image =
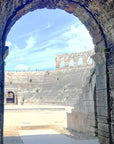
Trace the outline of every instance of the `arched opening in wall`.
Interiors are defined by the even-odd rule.
[[[67,67],[65,72],[60,69],[60,71],[52,72],[49,70],[55,70],[55,65],[52,64],[54,63],[50,54],[54,54],[58,55],[59,58],[68,56],[69,51],[69,57],[71,53],[77,52],[79,54],[74,54],[75,63],[77,67],[78,66],[76,58],[83,55],[82,50],[84,47],[84,51],[93,50],[93,44],[85,48],[86,40],[82,42],[82,40],[80,45],[76,40],[76,36],[79,31],[83,31],[83,26],[78,23],[76,25],[72,24],[73,20],[69,29],[67,24],[65,29],[65,22],[61,31],[57,31],[60,29],[60,24],[56,33],[54,29],[54,34],[49,35],[48,28],[51,32],[55,24],[48,23],[48,25],[43,22],[44,26],[38,29],[33,29],[32,32],[29,33],[25,31],[24,34],[21,34],[22,31],[18,31],[19,38],[15,36],[16,37],[15,42],[7,39],[6,43],[9,44],[12,55],[9,59],[6,60],[7,71],[9,71],[14,67],[13,71],[18,71],[14,74],[16,74],[16,83],[20,89],[18,89],[19,100],[24,98],[25,105],[28,103],[33,105],[34,103],[39,104],[52,104],[57,105],[56,110],[61,104],[62,106],[61,110],[64,106],[63,112],[61,114],[61,120],[66,118],[65,108],[71,108],[75,105],[74,101],[78,102],[80,94],[81,89],[86,79],[85,74],[87,77],[90,71],[84,71],[84,69],[80,70],[80,71],[76,69],[76,71],[68,71]],[[27,123],[35,123],[32,125],[36,125],[42,121],[42,115],[39,114],[38,117],[39,122],[33,121],[32,120],[36,120],[36,114],[34,118],[34,116],[29,113],[29,121],[27,118]],[[56,115],[56,120],[53,124],[58,123],[61,125],[60,116],[60,111],[58,112],[59,116],[57,120],[57,112]],[[84,127],[83,132],[87,133],[89,128]],[[85,126],[81,123],[78,128],[76,129],[80,131],[80,125],[81,127]],[[43,61],[47,62],[39,65],[34,65],[39,63]],[[29,126],[25,124],[23,125],[23,121],[21,121],[22,126],[27,126]],[[48,121],[50,124],[48,117],[43,118]],[[49,56],[47,61],[45,58],[46,55]],[[46,31],[47,32],[43,35],[42,31]],[[60,52],[55,53],[55,50],[59,50]],[[63,39],[61,40],[61,34],[63,34]],[[69,119],[68,126],[70,126],[70,118]],[[79,64],[83,62],[83,58],[79,63]],[[36,89],[40,89],[41,90],[36,92]],[[58,49],[60,46],[64,49]],[[83,109],[82,111],[78,113],[84,113]],[[85,118],[82,116],[82,121]],[[13,62],[15,58],[15,65]],[[94,109],[92,113],[94,116]],[[44,41],[40,38],[43,37]],[[22,56],[18,53],[21,52]],[[47,10],[45,14],[47,16]],[[87,34],[84,38],[87,38]],[[14,41],[14,35],[12,39]],[[21,42],[23,38],[24,42]],[[39,58],[39,61],[35,62]],[[26,70],[26,73],[22,72]],[[38,110],[43,108],[37,108]],[[24,118],[24,115],[20,117]],[[79,45],[81,47],[78,49]],[[43,60],[39,57],[41,56]],[[19,59],[20,61],[16,63]],[[6,74],[11,74],[10,72]],[[51,87],[49,86],[51,82]],[[62,41],[65,39],[65,42]],[[14,46],[15,52],[13,49]],[[78,46],[77,48],[74,46]],[[44,53],[40,53],[44,51]],[[45,53],[46,51],[49,53]],[[39,119],[39,115],[41,116]],[[37,35],[40,34],[41,36]],[[59,13],[59,11],[56,12]],[[45,127],[46,123],[44,126]],[[94,134],[94,129],[93,132]],[[38,28],[38,24],[37,27]]]
[[[83,65],[83,58],[81,56],[78,61],[78,65],[80,66]]]
[[[8,91],[6,99],[6,104],[15,104],[15,95],[13,91]]]
[[[62,59],[60,66],[61,68],[64,67],[65,67],[65,63]]]
[[[70,64],[68,65],[73,67],[74,66],[74,62],[72,58],[69,63]]]

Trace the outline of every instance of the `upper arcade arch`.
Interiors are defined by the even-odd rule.
[[[55,59],[56,63],[56,68],[58,69],[63,67],[63,65],[61,67],[61,63],[64,62],[65,64],[64,68],[65,66],[65,68],[69,68],[70,66],[70,62],[72,62],[71,66],[76,67],[78,67],[80,65],[87,66],[88,64],[88,58],[92,56],[93,54],[94,56],[94,50],[89,50],[91,51],[86,51],[78,53],[66,54],[57,55]]]
[[[69,66],[74,66],[74,62],[72,58],[69,63]]]

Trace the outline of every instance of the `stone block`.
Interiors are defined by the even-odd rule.
[[[105,48],[104,39],[103,40],[96,44],[96,48],[97,50],[102,52],[102,49]]]
[[[96,64],[96,75],[105,75],[106,73],[106,68],[105,64]]]
[[[106,75],[104,74],[102,75],[97,75],[96,78],[96,90],[106,89],[107,87]]]
[[[111,52],[109,57],[107,58],[107,62],[108,68],[109,70],[114,68],[113,66],[114,64],[114,52]]]
[[[0,123],[2,123],[3,117],[2,113],[0,113]]]
[[[78,17],[82,15],[84,12],[84,11],[81,6],[78,6],[74,12],[73,14],[74,16],[78,16]]]
[[[90,125],[88,133],[89,134],[93,136],[95,136],[95,125]]]
[[[114,144],[114,137],[112,140],[112,144]]]
[[[96,93],[96,104],[99,108],[99,106],[107,107],[107,90],[106,89],[104,90],[97,90]]]
[[[85,97],[85,100],[89,101],[93,101],[94,100],[93,96],[94,98],[92,90],[93,92],[93,89],[92,89],[89,91],[84,93]]]
[[[92,114],[88,114],[88,117],[87,115],[88,118],[88,122],[89,120],[92,124],[95,123],[95,114],[94,113]]]
[[[112,88],[110,91],[110,95],[113,99],[114,97],[114,90]]]
[[[94,107],[94,101],[90,100],[86,100],[86,105],[89,106],[91,107],[89,108]]]
[[[84,92],[88,93],[90,89],[90,87],[88,83],[84,88]]]
[[[90,114],[93,115],[95,111],[94,104],[93,106],[91,105],[92,106],[87,106],[86,108],[88,111],[89,116]]]
[[[99,140],[99,143],[102,144],[109,144],[109,138],[108,138],[104,136],[99,134],[98,136]]]
[[[109,138],[109,133],[102,130],[99,130],[98,128],[98,135],[102,136],[106,138]]]
[[[95,43],[98,43],[103,40],[101,36],[101,32],[100,34],[98,29],[98,34],[94,36],[96,37],[93,39],[94,44]],[[97,27],[96,28],[97,30]]]
[[[95,121],[96,123],[95,117],[91,118],[92,117],[88,117],[88,122],[90,125],[91,126],[95,127]]]
[[[114,89],[114,68],[113,71],[110,72],[110,70],[108,76],[109,74],[109,84],[110,88]]]
[[[109,125],[107,124],[102,123],[98,123],[98,128],[99,132],[102,131],[107,132],[105,133],[109,133]]]
[[[88,117],[85,113],[79,112],[75,112],[73,111],[72,113],[67,115],[67,125],[69,129],[73,129],[73,130],[85,133],[87,133],[91,134],[92,132],[92,136],[94,132],[95,134],[95,126],[92,122],[92,121],[88,119]]]
[[[114,139],[114,124],[111,125],[111,131],[113,141]]]
[[[97,115],[97,119],[99,123],[103,123],[107,124],[108,122],[108,117],[104,116],[101,116]]]
[[[97,115],[100,116],[108,116],[108,111],[107,107],[97,107]]]

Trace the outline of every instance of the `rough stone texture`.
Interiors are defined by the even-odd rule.
[[[15,97],[14,103],[17,104],[37,103],[40,104],[53,104],[66,105],[73,106],[76,102],[77,99],[79,99],[79,95],[82,91],[81,92],[82,87],[84,87],[86,80],[90,73],[90,70],[94,67],[94,63],[90,64],[86,63],[86,66],[85,64],[77,66],[75,65],[71,67],[61,68],[58,70],[50,71],[46,71],[26,72],[5,72],[5,103],[7,103],[6,99],[8,98],[8,92],[13,92]],[[80,54],[85,57],[86,55],[86,53],[79,53],[79,56]],[[68,56],[76,55],[77,57],[78,53],[76,54],[72,54]],[[63,57],[67,55],[62,55]],[[91,51],[90,52],[90,54],[92,54]],[[88,55],[89,53],[89,52],[87,53]]]
[[[58,8],[62,9],[69,13],[73,14],[79,18],[81,22],[85,25],[93,39],[93,42],[95,46],[96,55],[98,55],[98,57],[102,57],[96,52],[100,52],[104,51],[106,60],[107,61],[99,64],[101,65],[104,63],[105,67],[101,70],[105,69],[103,73],[106,76],[98,76],[96,82],[96,89],[98,95],[97,96],[99,100],[99,91],[105,93],[106,93],[106,101],[108,113],[108,116],[98,116],[97,119],[102,121],[101,125],[103,126],[104,122],[107,122],[109,132],[107,133],[107,137],[105,137],[105,133],[101,132],[98,126],[98,134],[100,142],[100,144],[112,144],[113,142],[113,138],[112,136],[114,135],[113,124],[114,114],[112,109],[114,104],[113,96],[111,95],[113,92],[113,81],[114,77],[114,75],[109,73],[113,72],[114,66],[113,64],[114,60],[113,54],[114,48],[114,1],[112,0],[58,0],[8,0],[10,1],[4,0],[0,0],[0,118],[0,129],[1,133],[0,138],[0,143],[2,144],[3,142],[2,138],[3,117],[3,105],[4,95],[3,91],[4,85],[4,71],[3,64],[4,66],[3,58],[4,54],[5,42],[7,35],[14,23],[25,14],[36,9],[47,8],[53,9]],[[99,78],[101,79],[100,81],[104,81],[104,85],[101,89],[99,83]],[[100,105],[97,109],[97,111],[100,111],[101,107]],[[98,63],[96,61],[96,68]],[[98,68],[99,72],[100,72],[99,66]],[[103,87],[104,87],[104,91],[103,92]]]
[[[3,56],[1,48],[2,48],[2,44],[0,40],[0,144],[3,142],[3,115],[4,111],[3,107],[4,99],[4,65]]]
[[[67,122],[68,128],[73,130],[82,132],[87,133],[94,135],[96,135],[97,131],[96,118],[96,111],[95,107],[96,103],[96,99],[95,88],[96,82],[95,69],[93,70],[91,70],[91,74],[90,75],[92,76],[88,77],[87,78],[86,83],[84,87],[82,88],[82,92],[79,96],[79,100],[77,100],[73,110],[72,109],[72,114],[68,113]]]

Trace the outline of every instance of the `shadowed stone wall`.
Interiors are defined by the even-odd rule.
[[[19,18],[20,18],[25,14],[29,12],[37,9],[46,8],[54,9],[58,8],[64,10],[69,13],[72,14],[80,19],[80,20],[85,26],[88,30],[93,40],[94,45],[96,54],[95,57],[97,57],[95,63],[96,61],[96,98],[97,96],[99,102],[97,105],[97,111],[101,111],[102,109],[106,112],[104,113],[98,113],[97,117],[98,123],[98,135],[100,143],[101,144],[110,144],[114,143],[114,87],[114,74],[113,76],[114,70],[114,9],[114,1],[112,0],[12,0],[0,0],[0,132],[1,130],[0,137],[0,143],[3,144],[3,111],[4,91],[3,93],[4,85],[4,58],[6,50],[5,43],[7,35],[11,28]]]

